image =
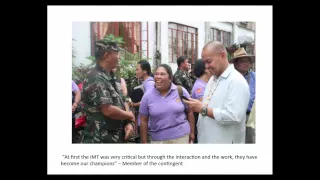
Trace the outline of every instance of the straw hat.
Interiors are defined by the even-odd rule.
[[[253,55],[247,54],[247,53],[244,48],[240,48],[234,52],[233,57],[230,61],[232,64],[237,58],[244,57],[248,57],[251,61],[251,63],[254,63],[255,61],[255,56]]]

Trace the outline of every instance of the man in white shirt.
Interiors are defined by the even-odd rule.
[[[202,102],[196,99],[190,99],[184,102],[195,112],[199,112],[198,125],[197,123],[198,131],[198,144],[208,143],[211,144],[215,143],[220,144],[245,144],[246,112],[249,102],[250,93],[248,84],[243,76],[229,64],[227,57],[227,52],[224,46],[220,42],[214,41],[209,43],[202,49],[202,58],[205,62],[205,66],[213,75],[210,79],[206,87],[204,96]]]

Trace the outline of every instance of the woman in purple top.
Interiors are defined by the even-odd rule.
[[[192,89],[192,97],[193,99],[197,99],[201,101],[202,101],[203,95],[204,97],[205,88],[208,82],[212,75],[205,67],[205,64],[203,60],[201,59],[200,59],[195,62],[194,73],[194,74],[197,78]]]
[[[78,141],[76,139],[77,131],[76,133],[75,123],[75,119],[76,119],[75,115],[75,111],[77,108],[81,100],[81,93],[76,83],[72,80],[72,143],[77,143]]]
[[[150,116],[150,121],[151,143],[160,144],[177,144],[184,143],[182,144],[192,143],[194,139],[194,120],[193,111],[186,109],[186,107],[181,100],[178,91],[177,86],[172,83],[172,76],[173,78],[172,70],[170,66],[166,64],[161,64],[156,70],[154,76],[155,84],[155,88],[152,89],[145,93],[141,101],[139,110],[140,112],[141,123],[140,128],[140,134],[142,143],[147,143],[147,133],[148,129],[147,125]],[[186,98],[190,98],[189,94],[186,89],[182,87],[183,94]],[[188,110],[186,115],[185,110]]]
[[[192,98],[195,99],[202,101],[204,94],[206,86],[209,80],[212,75],[205,67],[205,64],[203,60],[201,59],[200,59],[195,62],[194,70],[194,74],[197,78],[195,82],[191,92],[192,94]],[[198,118],[199,113],[194,112],[195,122],[195,124],[197,124]],[[194,143],[197,143],[197,126],[195,126],[195,139]]]

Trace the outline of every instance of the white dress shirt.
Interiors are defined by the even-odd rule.
[[[205,143],[211,144],[215,143],[220,144],[224,144],[245,143],[246,115],[246,111],[249,103],[250,93],[249,87],[247,82],[243,76],[238,71],[234,69],[233,65],[229,65],[229,67],[222,73],[218,79],[212,75],[206,87],[205,92],[203,99],[203,102],[205,102],[209,94],[210,88],[212,93],[214,88],[215,90],[212,96],[208,101],[208,108],[213,108],[214,120],[210,117],[199,114],[198,122],[197,126],[198,130],[198,144]]]

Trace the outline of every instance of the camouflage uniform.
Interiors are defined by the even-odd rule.
[[[114,120],[110,118],[105,116],[100,110],[100,106],[103,104],[109,104],[117,107],[125,111],[125,99],[122,92],[119,90],[120,84],[113,72],[106,72],[98,63],[95,68],[90,71],[83,85],[82,98],[84,105],[84,110],[87,115],[87,125],[84,130],[82,139],[82,143],[124,143],[124,127],[129,121]]]
[[[180,85],[184,87],[189,93],[190,95],[192,90],[193,85],[192,80],[188,72],[184,71],[181,71],[179,68],[175,73],[173,79],[173,83],[176,85]]]

